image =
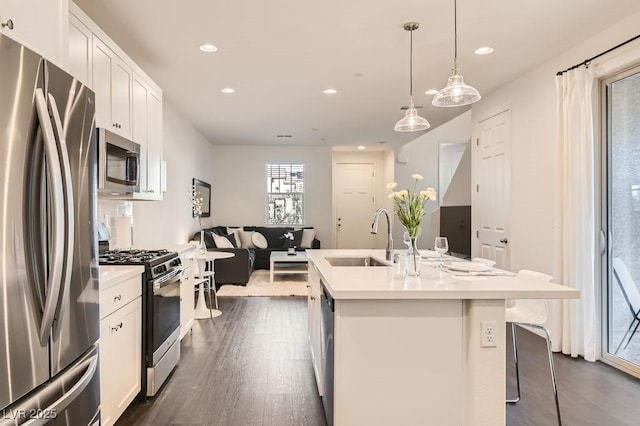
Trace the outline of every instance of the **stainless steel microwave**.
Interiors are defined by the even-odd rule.
[[[140,156],[140,145],[103,128],[97,128],[98,146],[98,184],[99,192],[106,193],[113,195],[131,194],[139,191],[139,178],[140,168],[139,164]]]

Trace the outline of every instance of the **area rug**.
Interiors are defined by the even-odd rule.
[[[307,274],[279,274],[274,277],[274,283],[269,283],[269,270],[255,270],[252,274],[249,281],[246,286],[230,285],[222,285],[217,292],[218,297],[233,296],[307,296]]]

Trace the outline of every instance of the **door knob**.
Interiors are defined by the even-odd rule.
[[[3,28],[7,27],[9,30],[13,30],[14,28],[14,24],[12,20],[13,19],[9,19],[5,22],[1,22],[0,24],[2,28]]]
[[[507,238],[503,238],[498,241],[504,244],[507,244],[508,243],[508,239]]]

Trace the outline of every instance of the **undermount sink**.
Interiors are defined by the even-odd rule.
[[[343,267],[387,267],[391,265],[373,257],[369,256],[362,256],[358,257],[324,257],[332,266]]]

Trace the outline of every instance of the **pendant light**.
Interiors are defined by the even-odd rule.
[[[439,107],[451,107],[467,105],[480,101],[481,97],[477,89],[464,83],[463,77],[459,74],[459,69],[457,65],[457,0],[454,0],[454,66],[452,70],[452,74],[448,79],[446,87],[438,92],[434,97],[432,101],[432,105]]]
[[[412,96],[412,33],[419,28],[419,24],[415,22],[411,22],[404,24],[403,28],[410,33],[410,103],[404,118],[403,118],[396,123],[394,130],[400,132],[409,132],[420,131],[428,129],[430,126],[429,122],[423,117],[419,116],[415,107]]]

